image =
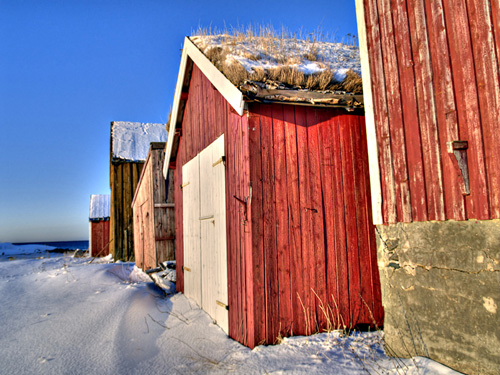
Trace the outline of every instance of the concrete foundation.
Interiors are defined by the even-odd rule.
[[[423,356],[428,357],[459,371],[470,374],[500,374],[500,220],[487,221],[443,222],[426,222],[377,226],[377,237],[378,257],[382,289],[382,298],[385,311],[384,329],[387,352],[400,357]]]

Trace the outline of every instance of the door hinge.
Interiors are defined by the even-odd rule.
[[[226,158],[224,155],[220,157],[217,161],[212,164],[212,167],[214,167],[221,163],[223,163],[225,165]]]
[[[222,302],[218,300],[216,300],[217,305],[218,305],[222,307],[227,310],[229,310],[229,309],[228,305],[227,305]]]

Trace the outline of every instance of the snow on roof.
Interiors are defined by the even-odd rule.
[[[219,53],[223,51],[224,64],[231,65],[236,62],[240,64],[250,76],[262,69],[269,71],[285,66],[289,67],[307,76],[317,74],[329,70],[332,74],[333,81],[340,82],[344,80],[350,70],[360,75],[361,69],[359,47],[355,45],[307,40],[302,40],[295,38],[283,38],[272,36],[261,36],[231,35],[225,34],[221,35],[211,35],[193,36],[189,38],[210,58],[218,48]]]
[[[148,153],[151,142],[165,142],[168,135],[165,124],[114,121],[112,125],[111,135],[112,139],[112,157],[132,161],[145,161]]]
[[[105,219],[110,217],[110,195],[106,195],[100,194],[102,195],[91,195],[90,200],[89,220]]]

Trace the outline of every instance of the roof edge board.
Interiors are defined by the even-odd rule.
[[[166,151],[163,169],[163,175],[166,180],[168,176],[168,168],[172,150],[176,127],[178,114],[182,91],[187,61],[188,56],[187,55],[186,43],[187,37],[185,39],[185,44],[182,53],[178,76],[174,98],[172,114],[170,121],[169,135],[167,139]]]
[[[358,35],[360,52],[361,68],[363,87],[366,132],[368,152],[370,181],[372,210],[372,220],[374,225],[383,224],[382,203],[382,190],[380,178],[380,169],[378,157],[378,149],[372,89],[371,84],[371,74],[368,47],[367,33],[364,4],[363,0],[355,0],[356,13],[357,17]]]
[[[229,81],[199,49],[187,36],[185,42],[185,48],[189,56],[202,72],[217,89],[240,116],[243,116],[244,101],[242,92]]]
[[[167,142],[165,159],[163,167],[163,175],[166,180],[168,173],[168,168],[171,156],[175,133],[177,123],[185,74],[186,73],[188,58],[190,58],[207,78],[241,117],[243,115],[245,103],[242,92],[231,83],[212,63],[198,48],[188,37],[185,37],[179,72],[174,99],[172,114],[170,123],[169,136]]]

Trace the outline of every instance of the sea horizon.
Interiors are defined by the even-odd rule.
[[[89,240],[76,240],[74,241],[45,241],[23,242],[13,242],[12,245],[30,245],[34,244],[39,245],[53,246],[53,247],[61,249],[82,250],[87,250],[89,247]]]

